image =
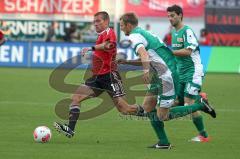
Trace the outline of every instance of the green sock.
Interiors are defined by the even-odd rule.
[[[205,136],[203,137],[208,137],[208,135],[204,128],[203,118],[200,114],[199,116],[195,117],[194,116],[192,120],[200,135]]]
[[[195,104],[190,105],[186,106],[179,106],[171,108],[169,114],[169,119],[172,119],[182,117],[197,111],[202,109],[203,106],[200,104],[195,103]]]
[[[160,144],[169,144],[168,138],[164,129],[164,122],[159,120],[159,118],[157,116],[156,110],[153,111],[149,113],[148,112],[148,116],[150,120],[152,126],[160,142]]]

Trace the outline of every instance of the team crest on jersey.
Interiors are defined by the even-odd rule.
[[[183,38],[177,38],[177,42],[183,42]]]

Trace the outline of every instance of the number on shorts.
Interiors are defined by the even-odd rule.
[[[117,83],[113,84],[111,84],[111,86],[114,92],[120,89],[119,88],[119,87]]]

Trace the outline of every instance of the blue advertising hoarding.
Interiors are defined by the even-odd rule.
[[[78,66],[78,68],[86,68],[91,62],[91,53],[84,56],[85,57],[80,56],[80,52],[83,47],[88,47],[93,45],[93,43],[74,43],[52,42],[47,43],[43,42],[6,42],[4,45],[0,46],[0,66],[21,67],[26,67],[49,68],[53,68],[57,67],[62,64],[67,67],[73,67]],[[204,47],[204,46],[200,48],[201,50],[201,56],[202,62],[204,66],[204,69],[206,72],[209,61],[211,53],[212,47]],[[130,60],[131,59],[135,59],[137,58],[131,49],[118,48],[118,57]],[[137,67],[132,67],[127,66],[127,69],[137,69]]]
[[[27,67],[28,65],[28,57],[29,53],[28,51],[29,47],[29,43],[25,42],[6,42],[4,45],[0,46],[0,66],[20,67]]]
[[[83,47],[88,47],[92,45],[91,43],[81,43],[77,44],[69,43],[51,43],[33,42],[32,44],[31,42],[30,53],[30,66],[33,67],[44,67],[51,68],[56,67],[66,62],[71,65],[72,64],[76,65],[74,64],[84,65],[89,64],[91,60],[89,56],[84,57],[80,56],[80,52]],[[72,57],[77,57],[75,58]]]

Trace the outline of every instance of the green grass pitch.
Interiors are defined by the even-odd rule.
[[[0,149],[0,158],[5,159],[40,159],[44,158],[69,159],[97,159],[95,158],[104,159],[160,159],[158,158],[167,159],[210,159],[214,158],[219,159],[234,159],[239,158],[240,153],[239,149],[240,145],[240,106],[239,102],[240,94],[240,74],[207,74],[204,81],[203,90],[208,93],[209,100],[216,107],[218,117],[213,119],[203,113],[206,127],[213,140],[209,143],[200,144],[188,142],[189,139],[197,134],[191,120],[188,118],[166,122],[166,129],[170,140],[174,147],[172,150],[156,150],[145,147],[158,141],[148,121],[123,119],[115,109],[95,118],[89,120],[79,121],[76,130],[76,135],[71,140],[59,134],[53,129],[52,124],[55,121],[62,121],[55,113],[54,105],[60,100],[71,95],[58,92],[50,87],[48,81],[52,70],[46,69],[0,68]],[[53,136],[50,142],[45,144],[34,143],[32,134],[34,129],[41,125],[48,126],[52,131]],[[82,70],[75,70],[67,77],[66,82],[77,84],[81,82]],[[83,111],[89,109],[87,106],[92,105],[94,100],[89,99],[83,106]]]

